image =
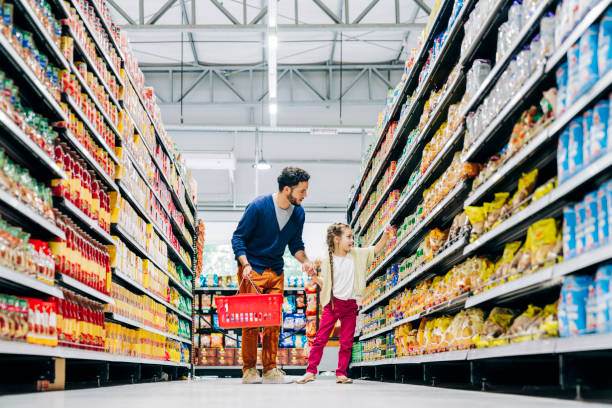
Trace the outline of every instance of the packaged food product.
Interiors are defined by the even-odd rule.
[[[583,167],[583,150],[584,152],[583,143],[583,118],[579,117],[570,122],[569,129],[569,142],[568,159],[569,163],[568,170],[570,175],[573,175]]]
[[[515,314],[510,308],[494,307],[489,314],[475,342],[478,347],[493,346],[503,344],[504,340],[497,340],[505,335],[511,324],[515,316]]]
[[[489,204],[488,208],[486,222],[485,220],[484,230],[488,231],[494,227],[497,223],[502,214],[504,206],[510,194],[506,192],[496,193],[493,201]]]
[[[597,224],[598,238],[600,245],[604,245],[608,243],[609,239],[609,232],[608,219],[609,217],[608,210],[609,212],[608,197],[606,193],[606,186],[604,185],[597,190],[596,194],[597,200]]]
[[[612,9],[608,9],[604,14],[599,25],[597,54],[598,64],[598,70],[601,76],[602,75],[612,68],[612,49],[610,45],[612,41]]]
[[[556,178],[553,178],[542,185],[535,190],[531,199],[531,203],[532,203],[540,199],[552,191],[556,186]]]
[[[557,172],[559,183],[563,182],[570,176],[569,163],[570,137],[569,128],[565,128],[559,137],[557,152]]]
[[[563,226],[563,254],[564,258],[569,259],[576,255],[576,213],[574,207],[570,205],[564,207],[563,212],[563,217],[564,221]]]
[[[568,66],[567,92],[566,101],[566,107],[570,107],[578,97],[580,93],[580,73],[579,64],[580,48],[578,42],[570,47],[567,54]]]
[[[588,297],[588,289],[592,279],[588,276],[567,276],[561,290],[559,306],[559,334],[562,338],[584,334],[586,331],[586,301]]]
[[[464,208],[465,213],[469,220],[472,226],[471,231],[470,241],[473,241],[477,238],[484,233],[485,229],[486,213],[484,207],[468,206]]]
[[[211,347],[223,347],[223,334],[221,333],[213,333],[210,335],[211,341]]]
[[[541,267],[546,263],[553,262],[562,249],[562,243],[560,242],[560,235],[557,226],[557,221],[553,218],[548,218],[536,222],[530,226],[527,233],[531,248],[531,265]]]
[[[559,115],[566,111],[568,104],[567,100],[568,96],[568,64],[569,63],[565,62],[557,68],[555,75],[556,75],[557,93],[557,115]]]
[[[592,24],[585,32],[579,40],[579,72],[578,77],[579,85],[578,90],[580,95],[584,94],[598,79],[598,44],[599,24]]]
[[[582,157],[583,163],[588,163],[590,160],[591,130],[593,125],[593,110],[588,110],[582,115],[583,123],[583,142],[582,149],[583,147]]]
[[[511,341],[514,342],[533,340],[533,335],[538,333],[541,324],[543,320],[542,312],[541,308],[533,305],[529,305],[525,312],[515,318],[507,333],[511,337]]]
[[[610,105],[608,100],[602,100],[595,105],[593,112],[592,126],[590,128],[588,149],[589,147],[589,158],[592,160],[597,158],[607,151],[608,147],[608,125],[610,113]]]
[[[511,270],[512,261],[515,255],[522,245],[522,241],[514,241],[516,242],[511,242],[505,245],[504,250],[501,257],[496,266],[495,272],[491,279],[496,280],[501,279],[509,275]]]
[[[574,206],[576,225],[575,231],[576,251],[576,256],[584,253],[586,243],[585,240],[585,233],[584,228],[586,217],[586,210],[583,202],[577,202]]]
[[[595,295],[595,331],[599,333],[603,333],[609,330],[611,320],[609,302],[612,279],[612,265],[603,265],[597,269],[594,281]]]
[[[584,250],[588,251],[593,249],[599,245],[598,218],[597,191],[593,191],[584,196],[584,202],[583,200],[585,211],[585,218],[583,228],[584,228],[585,244]]]

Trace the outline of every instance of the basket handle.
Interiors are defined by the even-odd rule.
[[[262,294],[258,288],[254,283],[250,277],[243,274],[242,273],[242,278],[239,285],[238,290],[239,294],[240,293],[240,289],[245,279],[246,278],[251,284],[254,288],[257,293],[261,295]]]

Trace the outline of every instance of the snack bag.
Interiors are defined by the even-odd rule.
[[[554,178],[539,187],[534,191],[533,196],[531,202],[532,203],[540,199],[546,195],[553,190],[556,186],[556,179]]]
[[[471,229],[470,242],[472,242],[484,233],[486,214],[484,207],[468,206],[464,209],[472,227]]]
[[[532,334],[536,334],[543,319],[541,314],[542,308],[533,305],[529,305],[526,311],[524,312],[515,319],[508,331],[508,336],[511,336],[510,342],[517,342],[533,340]]]
[[[530,226],[527,233],[530,241],[531,249],[531,265],[539,267],[545,267],[544,263],[555,259],[557,254],[558,247],[557,238],[558,240],[557,221],[553,218],[549,218],[538,221]]]
[[[465,212],[463,211],[454,218],[448,234],[448,241],[451,241],[462,235],[466,229],[468,229],[469,224],[469,220]]]
[[[511,264],[517,251],[518,251],[522,244],[520,240],[506,244],[504,248],[503,254],[499,261],[492,279],[497,280],[501,279],[509,275],[511,270]]]
[[[474,339],[482,330],[484,323],[484,313],[481,309],[475,308],[470,309],[466,310],[466,318],[459,334],[458,338],[459,344],[468,344],[472,343]]]
[[[499,307],[495,307],[491,311],[487,319],[483,325],[482,329],[475,341],[476,345],[479,347],[495,346],[504,344],[505,340],[497,340],[505,335],[515,316],[515,314],[511,309]]]
[[[537,182],[538,172],[537,168],[528,173],[523,173],[519,180],[517,190],[508,203],[505,207],[503,214],[508,213],[518,208],[519,204],[523,203],[526,199],[533,191]]]
[[[485,231],[488,231],[498,224],[498,221],[502,214],[503,208],[510,194],[506,192],[496,193],[493,202],[489,203],[489,207],[487,213],[487,217],[485,223]]]
[[[542,322],[538,330],[540,334],[535,337],[538,338],[542,336],[553,337],[557,337],[559,333],[558,310],[558,302],[545,306],[541,313],[542,318]]]

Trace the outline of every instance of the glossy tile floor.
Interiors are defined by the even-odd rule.
[[[458,408],[553,407],[557,408],[574,407],[587,407],[587,403],[511,395],[455,390],[398,384],[359,381],[351,385],[337,385],[332,379],[321,379],[306,385],[242,385],[239,379],[201,379],[190,381],[129,385],[59,392],[15,395],[0,397],[0,408],[40,407],[51,408],[187,408],[256,407],[311,408],[360,408],[397,407],[420,408]],[[589,403],[588,408],[600,405]]]

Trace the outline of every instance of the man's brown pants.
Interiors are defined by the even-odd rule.
[[[279,341],[280,326],[275,326],[271,327],[264,327],[263,332],[262,356],[263,368],[264,373],[276,367],[277,354]],[[252,283],[264,294],[273,294],[278,293],[283,294],[284,288],[284,274],[278,275],[272,269],[266,269],[262,274],[252,271],[251,276]],[[257,349],[259,328],[242,328],[242,344],[243,372],[248,369],[256,367],[257,359]],[[258,293],[246,277],[239,289],[239,293]],[[242,267],[238,268],[238,280],[242,282]]]

